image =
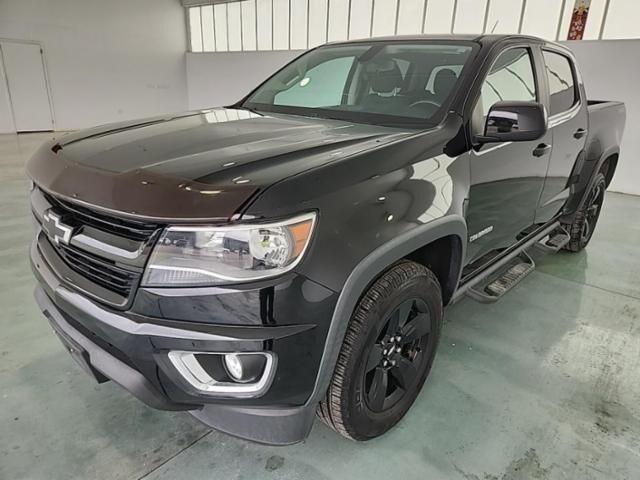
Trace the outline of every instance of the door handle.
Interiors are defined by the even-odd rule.
[[[541,157],[548,153],[551,150],[552,146],[548,144],[542,143],[541,142],[533,151],[533,155],[536,157]]]
[[[587,130],[582,128],[579,128],[573,135],[575,139],[579,139],[584,137],[587,133]]]

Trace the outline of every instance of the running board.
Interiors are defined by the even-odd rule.
[[[558,220],[540,231],[478,274],[462,283],[455,292],[450,303],[454,303],[460,300],[463,296],[467,295],[476,300],[484,303],[495,302],[510,290],[530,273],[535,267],[535,261],[524,251],[535,245],[539,244],[546,248],[546,251],[555,251],[554,248],[562,249],[564,238],[558,238],[559,232],[566,234]],[[545,242],[539,243],[546,238],[549,238]]]
[[[570,242],[570,234],[562,227],[560,227],[550,234],[548,239],[543,239],[534,245],[535,247],[543,252],[548,253],[555,253],[557,252]]]
[[[524,251],[515,257],[505,266],[505,270],[498,277],[482,287],[473,287],[468,290],[467,295],[478,302],[485,303],[494,303],[507,293],[535,269],[535,261]]]

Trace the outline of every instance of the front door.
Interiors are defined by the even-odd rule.
[[[493,250],[507,247],[516,242],[519,234],[534,223],[536,208],[542,190],[551,152],[552,134],[548,131],[545,136],[535,141],[513,142],[486,144],[470,153],[470,177],[471,181],[467,217],[469,240],[467,252],[467,262],[472,262]],[[473,111],[472,127],[475,133],[481,133],[490,107],[498,101],[541,101],[531,51],[526,47],[513,47],[502,52],[494,62],[481,87],[481,94]]]

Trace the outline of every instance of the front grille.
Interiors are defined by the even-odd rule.
[[[50,237],[47,242],[62,262],[69,270],[68,274],[72,277],[77,274],[77,282],[72,278],[67,279],[73,287],[83,283],[80,289],[113,306],[124,307],[132,299],[132,293],[140,282],[146,257],[161,226],[153,223],[115,216],[59,198],[36,189],[36,195],[32,194],[32,207],[38,219],[43,222],[44,215],[49,209],[58,216],[61,223],[74,230],[68,243]],[[85,241],[74,238],[84,235]],[[87,237],[95,241],[87,243]],[[136,256],[131,256],[132,251]]]
[[[57,246],[57,251],[68,266],[72,269],[95,283],[124,297],[128,297],[132,289],[137,283],[140,277],[140,273],[127,269],[116,266],[115,263],[107,261],[89,253],[74,247],[61,244]]]
[[[45,199],[57,210],[64,212],[66,218],[70,218],[77,224],[88,225],[113,234],[133,240],[147,240],[158,228],[157,224],[111,216],[107,214],[93,210],[77,204],[66,201],[43,192]]]

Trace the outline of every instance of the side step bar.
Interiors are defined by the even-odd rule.
[[[524,251],[536,245],[548,252],[557,251],[569,241],[569,236],[562,228],[560,222],[556,221],[545,228],[535,235],[516,247],[485,270],[461,284],[454,294],[451,303],[459,301],[465,294],[478,301],[485,303],[495,302],[535,269],[535,261]],[[540,241],[548,237],[550,238],[544,242]],[[484,288],[479,286],[485,282]]]
[[[500,276],[486,285],[482,288],[472,287],[467,291],[467,295],[477,301],[483,303],[494,303],[514,287],[535,269],[535,261],[524,251],[512,259],[505,271],[500,273]]]
[[[548,253],[556,253],[566,245],[570,242],[570,235],[563,227],[559,227],[558,229],[550,234],[548,239],[545,241],[541,241],[535,244],[535,247],[543,252]]]

